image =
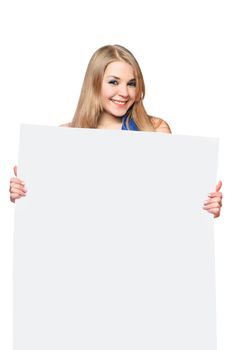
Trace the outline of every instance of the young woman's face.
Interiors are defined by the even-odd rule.
[[[101,99],[104,112],[116,117],[122,117],[133,104],[135,102],[136,92],[136,82],[132,66],[125,62],[121,61],[117,61],[109,64],[106,69],[104,75],[102,83],[101,94]]]

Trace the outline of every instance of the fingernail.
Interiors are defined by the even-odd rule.
[[[208,200],[204,201],[205,206],[207,203],[208,205]]]

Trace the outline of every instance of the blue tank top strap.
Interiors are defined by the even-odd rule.
[[[138,129],[133,119],[131,117],[129,120],[129,129],[127,127],[127,123],[126,125],[127,118],[128,116],[126,115],[122,117],[122,130],[130,130],[138,131]]]

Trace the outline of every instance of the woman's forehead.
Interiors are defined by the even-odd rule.
[[[120,76],[129,76],[130,79],[134,78],[134,72],[133,68],[129,63],[122,61],[116,61],[109,63],[107,67],[106,68],[104,76],[115,76],[120,78]]]

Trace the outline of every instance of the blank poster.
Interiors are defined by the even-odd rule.
[[[214,191],[216,179],[218,139],[212,138],[117,130],[87,129],[22,125],[19,152],[19,177],[25,181],[28,192],[26,197],[17,201],[16,206],[14,248],[14,350],[216,350],[215,270],[214,269],[213,216],[202,209],[203,203],[209,192]]]

